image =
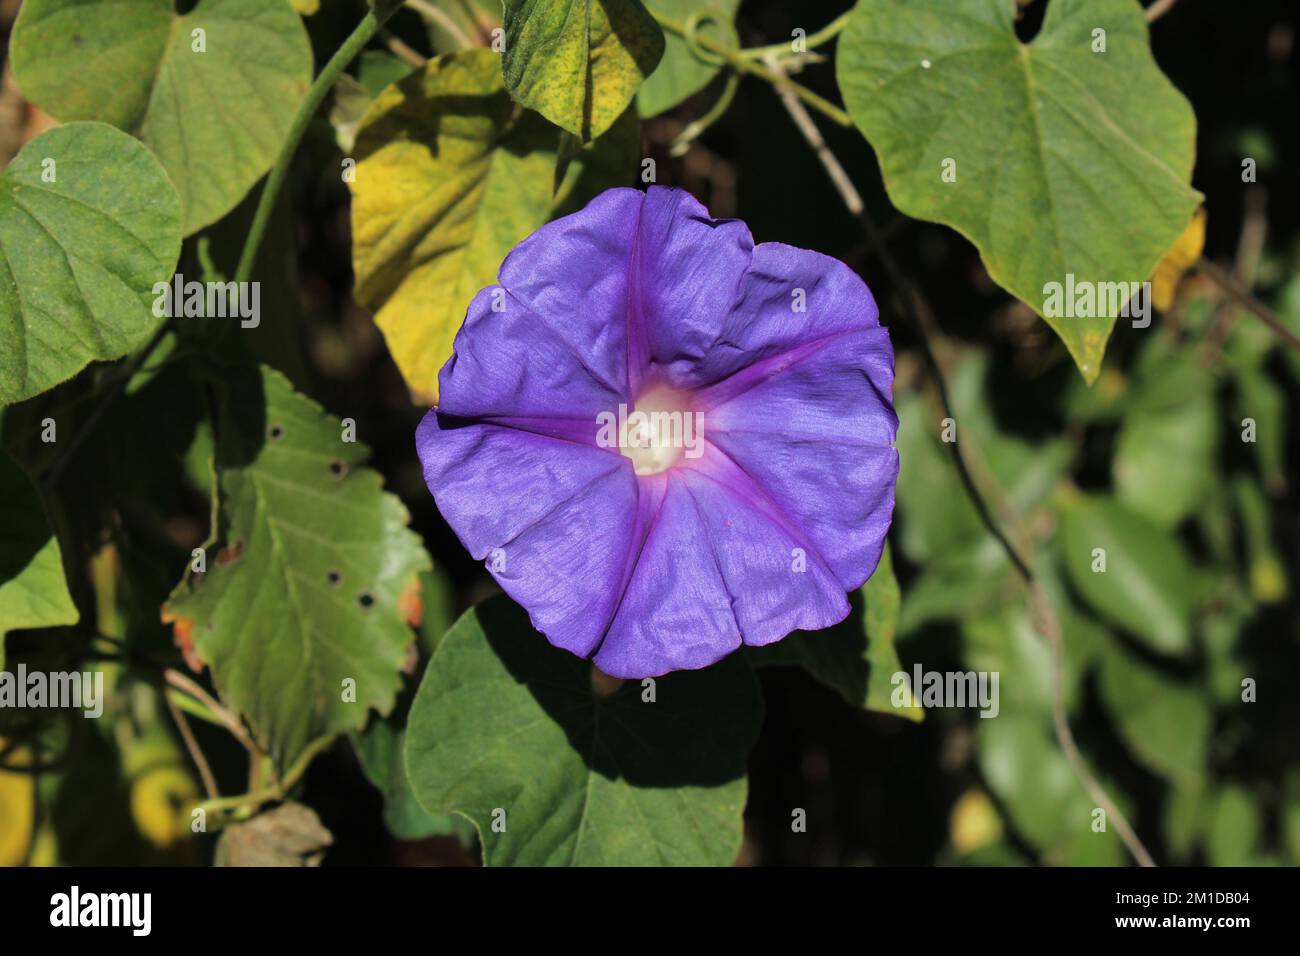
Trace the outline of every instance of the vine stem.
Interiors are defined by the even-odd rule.
[[[325,735],[309,743],[285,774],[281,782],[242,795],[208,800],[198,806],[206,812],[230,812],[235,816],[256,810],[266,803],[282,800],[304,775],[313,760],[337,739],[332,735]]]
[[[300,106],[260,196],[253,221],[243,247],[234,278],[238,284],[250,279],[259,248],[294,154],[312,118],[340,75],[365,46],[378,32],[383,20],[371,9],[366,14],[317,76]]]
[[[853,121],[847,113],[824,98],[790,79],[783,70],[773,70],[770,66],[757,64],[752,58],[755,54],[762,56],[765,48],[753,48],[747,51],[731,48],[704,35],[678,21],[650,10],[651,14],[663,28],[696,44],[700,47],[720,57],[736,71],[759,77],[769,82],[779,90],[789,91],[806,105],[813,108],[841,126],[852,127]],[[787,45],[780,45],[780,50],[785,50]]]
[[[1029,564],[995,521],[970,472],[959,445],[955,442],[948,444],[961,480],[986,529],[999,543],[1027,587],[1033,625],[1047,643],[1052,654],[1052,719],[1057,740],[1081,786],[1112,822],[1129,851],[1142,867],[1155,867],[1154,860],[1117,805],[1087,766],[1070,729],[1065,702],[1065,642],[1056,612]],[[945,416],[954,418],[943,373],[931,342],[940,335],[932,308],[916,286],[906,277],[889,252],[874,221],[853,184],[799,100],[778,85],[782,103],[818,157],[849,211],[860,220],[870,244],[875,248],[894,287],[895,308],[901,313],[911,312],[921,332],[923,350],[935,380]],[[768,67],[779,72],[782,68],[774,56],[767,59]]]
[[[845,28],[852,13],[852,9],[839,16],[824,28],[809,35],[805,39],[805,47],[810,50],[827,42],[835,37]],[[739,55],[749,58],[766,60],[769,56],[774,55],[790,54],[792,51],[790,42],[747,48],[738,51]]]

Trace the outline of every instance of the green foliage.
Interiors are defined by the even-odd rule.
[[[416,799],[404,761],[406,731],[404,725],[381,717],[373,721],[365,731],[353,736],[353,745],[368,779],[384,796],[384,818],[386,826],[395,837],[405,840],[421,840],[432,836],[455,835],[468,843],[474,838],[474,828],[462,817],[450,814],[433,814],[425,810]]]
[[[30,0],[23,5],[11,45],[15,74],[25,94],[62,122],[95,118],[139,137],[156,154],[181,197],[187,236],[229,212],[272,164],[310,81],[312,53],[301,20],[288,3],[263,0],[201,0],[191,12],[177,16],[170,2],[135,0],[88,4],[81,0]]]
[[[1112,825],[1100,833],[1093,830],[1095,806],[1080,786],[1049,728],[1042,722],[1031,718],[1007,715],[979,722],[978,739],[980,772],[1007,808],[1011,818],[1035,846],[1046,848],[1042,862],[1049,865],[1118,865],[1124,860],[1124,849]]]
[[[314,739],[364,726],[371,708],[383,714],[391,710],[400,684],[400,668],[413,638],[403,597],[417,592],[417,574],[430,565],[419,539],[405,527],[409,516],[398,500],[382,491],[380,474],[361,466],[369,451],[313,402],[295,393],[281,374],[263,368],[228,376],[222,383],[215,419],[218,521],[206,555],[206,573],[189,576],[166,606],[165,615],[191,636],[225,700],[246,717],[258,738],[282,767],[290,765]]]
[[[877,568],[863,587],[850,598],[850,614],[840,625],[810,633],[796,632],[777,644],[749,650],[751,660],[759,666],[779,664],[801,666],[817,679],[835,690],[852,706],[897,715],[916,721],[923,720],[923,712],[909,693],[904,699],[907,703],[897,707],[893,700],[895,691],[894,676],[903,670],[894,643],[900,611],[900,591],[887,545]]]
[[[644,79],[652,74],[664,54],[665,42],[662,31],[639,0],[505,0],[505,48],[501,63],[506,86],[515,100],[586,142],[608,130],[630,105]]]
[[[473,820],[481,838],[487,865],[730,865],[739,853],[746,791],[746,758],[758,732],[762,711],[757,685],[744,660],[734,655],[711,667],[606,689],[590,664],[546,644],[517,606],[501,597],[470,610],[447,634],[431,662],[412,708],[407,738],[407,764],[418,799],[430,813],[456,811]]]
[[[1154,650],[1168,654],[1185,653],[1189,648],[1194,597],[1191,591],[1191,570],[1179,540],[1165,529],[1113,499],[1101,496],[1081,497],[1065,505],[1062,536],[1063,559],[1072,584],[1099,614],[1132,633]]]
[[[1100,673],[1101,698],[1117,723],[1119,732],[1132,752],[1155,771],[1183,783],[1195,782],[1205,767],[1212,718],[1201,689],[1185,681],[1166,677],[1116,646],[1112,646],[1103,658]]]
[[[703,54],[698,48],[694,50],[685,38],[669,33],[666,37],[663,58],[638,90],[636,100],[637,110],[642,117],[652,117],[668,111],[705,87],[720,71],[720,61],[716,54]],[[699,33],[718,42],[734,46],[735,31],[733,23],[740,0],[645,0],[645,5],[652,13],[686,24],[695,16]]]
[[[5,665],[5,636],[11,630],[77,623],[79,615],[67,587],[59,544],[49,528],[37,492],[21,469],[8,455],[0,451],[0,522],[6,530],[0,546],[0,671]]]
[[[1281,175],[1293,145],[1260,118],[1201,123],[1155,62],[1137,0],[862,0],[790,48],[776,0],[438,0],[433,14],[390,0],[328,5],[311,0],[24,0],[8,52],[21,94],[63,124],[40,134],[40,109],[0,109],[0,565],[0,667],[103,668],[106,717],[83,725],[49,709],[0,712],[0,863],[314,863],[343,848],[302,800],[306,766],[318,756],[378,790],[394,859],[439,845],[494,865],[729,865],[737,861],[873,860],[895,830],[927,861],[934,843],[911,838],[925,814],[948,814],[951,840],[932,859],[974,864],[1114,865],[1132,856],[1073,761],[1081,761],[1162,862],[1252,865],[1300,860],[1300,757],[1287,730],[1296,724],[1295,441],[1289,432],[1300,363],[1275,326],[1300,333],[1300,261],[1291,224],[1235,168],[1242,155]],[[881,561],[838,625],[645,682],[618,682],[547,642],[456,543],[423,487],[410,440],[471,301],[519,240],[608,187],[649,180],[688,187],[718,215],[744,214],[760,240],[804,241],[870,280],[897,353],[897,516]],[[216,283],[237,275],[262,288],[262,326],[157,314],[155,287],[176,273]],[[998,711],[894,705],[903,658],[926,669],[999,676]],[[1049,287],[1153,281],[1151,326],[1117,324],[1114,307],[1072,317],[1048,315]],[[201,783],[168,701],[191,719],[217,779],[206,846],[188,830]],[[1277,313],[1272,328],[1223,295],[1202,257],[1234,258],[1235,277]],[[932,299],[933,325],[892,303],[904,277]],[[855,216],[854,192],[888,236],[881,256]],[[1173,77],[1200,61],[1173,41],[1160,52]],[[1198,138],[1213,217],[1189,183]],[[1047,320],[1051,333],[971,266],[977,252],[990,278]],[[1223,224],[1239,203],[1247,210],[1239,240]],[[809,832],[791,828],[790,807],[809,806]],[[1017,39],[1038,9],[1046,15],[1036,37]],[[821,208],[838,185],[849,213]],[[796,124],[766,115],[793,100]],[[810,691],[797,667],[842,697]]]
[[[102,123],[78,123],[45,132],[27,145],[0,177],[0,403],[20,402],[69,378],[91,361],[116,359],[142,344],[160,323],[152,308],[154,282],[168,281],[180,250],[180,214],[175,195],[156,159],[140,144]]]
[[[1220,416],[1215,399],[1215,383],[1212,374],[1190,354],[1166,355],[1167,349],[1148,349],[1127,404],[1131,410],[1125,415],[1116,440],[1113,475],[1118,500],[1167,528],[1178,525],[1202,504],[1214,480],[1214,463],[1218,450]]]
[[[975,243],[992,278],[1041,314],[1063,340],[1088,383],[1095,381],[1117,312],[1101,308],[1094,317],[1052,316],[1044,305],[1048,283],[1096,283],[1145,282],[1191,218],[1202,197],[1188,185],[1194,157],[1195,119],[1190,107],[1152,60],[1143,13],[1134,0],[1051,0],[1040,33],[1026,45],[1014,33],[1015,5],[1007,0],[964,2],[957,16],[948,0],[862,0],[840,40],[836,74],[850,114],[876,151],[891,200],[906,214],[952,226]],[[1105,52],[1095,51],[1098,30],[1104,31]],[[955,172],[955,180],[944,181],[945,163]]]

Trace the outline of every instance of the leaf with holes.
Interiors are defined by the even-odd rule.
[[[47,131],[29,142],[0,175],[0,405],[25,400],[70,378],[92,361],[115,359],[143,344],[161,321],[153,312],[153,285],[171,277],[181,246],[179,203],[163,169],[145,147],[120,131],[100,123],[77,123]]]
[[[665,51],[664,33],[639,0],[504,0],[505,49],[500,61],[506,85],[515,100],[586,142],[598,136],[615,123],[631,103],[641,83],[655,70]]]
[[[98,118],[141,138],[159,158],[181,197],[187,236],[229,212],[273,164],[311,79],[312,53],[301,18],[288,3],[263,0],[200,0],[189,13],[178,14],[168,0],[117,0],[111,3],[88,3],[83,0],[25,0],[15,26],[10,48],[15,76],[26,97],[61,121]]]
[[[352,188],[353,255],[357,299],[377,311],[376,319],[412,393],[429,405],[437,401],[437,373],[451,353],[452,341],[473,295],[496,279],[497,269],[510,249],[534,230],[601,189],[629,179],[640,147],[636,118],[631,111],[603,137],[576,153],[557,192],[553,189],[562,133],[536,114],[518,110],[504,91],[495,54],[485,49],[442,57],[385,90],[363,117],[356,141],[357,169]]]
[[[370,709],[388,713],[402,684],[400,671],[413,639],[403,598],[418,574],[432,566],[417,536],[407,528],[408,515],[398,499],[382,490],[379,473],[361,466],[369,451],[313,402],[297,394],[282,375],[265,367],[228,373],[218,385],[216,466],[220,527],[207,551],[206,572],[186,577],[164,609],[165,618],[190,631],[201,659],[210,666],[222,699],[246,717],[256,737],[283,768],[314,739],[364,727]]]
[[[740,850],[747,785],[746,763],[762,721],[758,685],[742,655],[733,655],[708,668],[609,687],[610,678],[593,679],[593,665],[551,645],[530,627],[527,615],[511,601],[499,596],[467,612],[447,634],[425,673],[407,724],[406,763],[417,798],[430,813],[461,812],[477,824],[488,865],[731,865]]]
[[[1194,159],[1195,118],[1190,106],[1152,59],[1143,11],[1135,0],[1050,0],[1040,33],[1027,45],[1015,36],[1015,0],[861,0],[838,42],[837,78],[848,112],[876,151],[890,198],[907,215],[950,225],[974,242],[992,279],[1035,309],[1058,334],[1089,384],[1097,377],[1108,337],[1132,287],[1117,283],[1144,283],[1187,226],[1202,197],[1188,185]]]
[[[78,622],[79,613],[69,593],[58,541],[49,529],[38,493],[21,468],[6,454],[0,451],[0,527],[5,528],[0,540],[0,671],[5,665],[5,635],[11,630],[71,624]]]

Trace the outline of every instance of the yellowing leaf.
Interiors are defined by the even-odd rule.
[[[475,293],[494,282],[499,265],[512,247],[578,198],[618,180],[620,171],[633,169],[637,147],[635,118],[630,111],[605,137],[576,153],[557,194],[553,189],[562,133],[542,118],[513,104],[505,90],[494,52],[480,49],[442,57],[383,91],[362,119],[356,142],[357,169],[352,188],[353,259],[357,300],[373,310],[397,364],[417,401],[437,403],[437,373],[450,354],[453,338]]]
[[[19,866],[24,862],[32,836],[35,808],[35,778],[29,774],[0,771],[0,867]],[[6,758],[13,763],[20,763],[25,757],[25,751],[20,750]],[[4,749],[5,741],[0,737],[0,750]]]
[[[970,788],[955,802],[950,814],[950,838],[954,848],[960,853],[971,853],[999,839],[1002,834],[1001,820],[996,809],[985,792],[977,788]]]
[[[190,814],[199,798],[198,790],[189,774],[175,766],[154,767],[132,782],[130,798],[132,815],[137,827],[149,842],[161,849],[167,849],[190,834]]]
[[[1178,239],[1157,265],[1151,279],[1151,291],[1153,304],[1160,311],[1165,312],[1172,306],[1177,288],[1183,276],[1199,259],[1204,245],[1206,226],[1206,211],[1203,205],[1197,211]]]
[[[665,51],[664,33],[639,0],[505,0],[505,47],[501,64],[506,85],[517,102],[537,111],[554,123],[586,141],[600,135],[620,117],[631,102],[642,82],[654,71]]]

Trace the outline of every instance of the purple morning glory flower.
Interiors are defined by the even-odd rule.
[[[869,289],[846,265],[824,255],[776,243],[756,244],[740,220],[715,220],[684,190],[607,190],[582,210],[538,229],[507,255],[495,284],[474,297],[440,377],[440,405],[424,417],[416,436],[426,481],[446,521],[552,644],[584,657],[615,677],[638,678],[709,665],[743,645],[769,645],[797,629],[824,629],[848,615],[846,592],[860,587],[876,567],[891,520],[898,467],[892,399],[893,351]]]

